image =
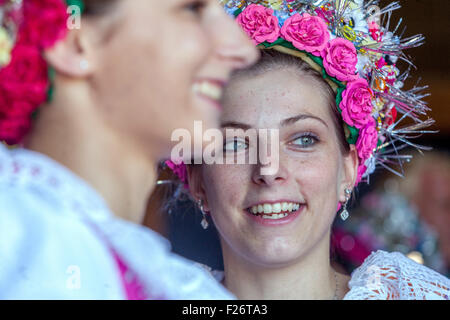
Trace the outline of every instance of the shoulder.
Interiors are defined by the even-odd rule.
[[[362,265],[353,272],[349,284],[350,290],[345,299],[365,299],[388,300],[392,299],[409,300],[432,300],[449,299],[450,295],[450,280],[435,271],[417,263],[398,252],[389,253],[380,250],[373,253],[366,259]]]
[[[139,275],[140,279],[151,292],[151,296],[159,296],[169,299],[183,300],[188,299],[203,300],[215,299],[224,300],[234,298],[206,269],[194,262],[172,252],[169,241],[162,236],[147,227],[137,225],[121,220],[115,220],[111,224],[103,225],[103,230],[119,253]],[[114,231],[120,229],[121,232]]]

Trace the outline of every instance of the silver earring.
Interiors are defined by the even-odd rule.
[[[201,199],[198,200],[198,205],[203,216],[203,218],[201,222],[201,226],[206,230],[208,228],[209,224],[206,218],[207,215],[205,211],[204,212],[203,200]]]
[[[349,200],[351,196],[352,191],[350,188],[346,188],[345,190],[345,194],[346,200],[343,206],[343,208],[340,214],[340,216],[342,220],[343,221],[347,220],[349,216],[349,211],[348,213],[347,207]]]

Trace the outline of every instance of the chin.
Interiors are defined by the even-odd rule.
[[[298,244],[295,246],[285,242],[277,244],[273,243],[267,243],[261,242],[263,245],[257,248],[253,248],[247,256],[251,257],[252,263],[269,268],[275,268],[284,267],[290,265],[299,259],[302,253],[299,247],[298,249]]]
[[[295,263],[298,259],[298,255],[272,255],[270,256],[259,256],[255,257],[252,261],[253,264],[269,269],[283,268],[291,265]]]

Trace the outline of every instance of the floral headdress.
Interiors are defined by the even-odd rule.
[[[399,151],[409,146],[424,150],[428,148],[411,143],[408,139],[430,131],[422,130],[435,122],[426,116],[429,109],[422,100],[427,95],[420,93],[428,87],[415,87],[409,90],[402,90],[404,81],[408,78],[410,68],[402,74],[397,67],[397,62],[401,60],[414,67],[403,51],[423,44],[425,38],[421,35],[405,38],[396,34],[401,20],[393,31],[389,31],[391,12],[401,7],[396,1],[382,9],[376,6],[379,1],[348,0],[220,0],[227,12],[235,17],[238,23],[256,45],[263,49],[274,49],[300,58],[321,74],[334,90],[336,94],[336,104],[343,119],[347,142],[356,146],[359,162],[357,184],[362,180],[369,182],[369,175],[374,172],[377,165],[385,168],[402,177],[403,172],[402,163],[410,160],[412,156],[399,154]],[[182,163],[177,166],[177,172],[184,172]],[[185,173],[180,178],[185,179]]]
[[[38,107],[51,98],[52,89],[51,82],[51,71],[42,56],[42,51],[53,46],[57,42],[65,37],[68,29],[67,24],[69,16],[68,5],[78,5],[82,10],[82,0],[0,0],[0,140],[10,145],[19,144],[30,129],[32,117]]]

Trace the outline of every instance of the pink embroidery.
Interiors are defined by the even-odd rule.
[[[51,186],[55,188],[59,186],[59,182],[55,177],[51,177],[48,181],[48,182]]]
[[[17,162],[13,162],[13,172],[14,174],[18,174],[20,172],[21,168],[20,164]]]
[[[40,168],[36,167],[33,167],[31,171],[31,175],[35,177],[40,174]]]
[[[127,300],[146,300],[147,298],[144,292],[143,287],[137,278],[123,261],[114,250],[111,249],[113,255],[120,272],[120,276],[126,293]]]
[[[101,238],[108,248],[112,255],[114,259],[119,270],[121,282],[125,291],[127,301],[128,300],[164,300],[164,297],[152,296],[147,296],[145,293],[144,287],[138,277],[128,266],[121,258],[119,255],[111,245],[106,237],[96,225],[92,223],[88,220],[85,220],[88,224],[97,235]]]

